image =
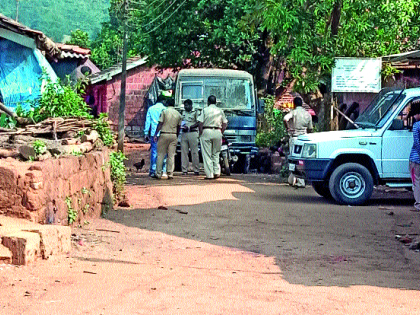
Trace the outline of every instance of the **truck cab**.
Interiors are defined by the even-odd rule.
[[[304,177],[310,182],[317,193],[327,198],[332,198],[340,204],[357,205],[365,203],[371,196],[375,185],[384,185],[395,188],[412,187],[409,169],[409,156],[413,143],[412,126],[414,122],[408,115],[412,103],[420,101],[420,88],[382,91],[374,100],[360,115],[355,122],[356,129],[340,131],[333,131],[308,134],[298,137],[293,146],[289,158],[289,170],[297,176]]]
[[[253,78],[250,74],[244,71],[221,69],[182,69],[178,75],[175,84],[175,107],[182,112],[183,108],[183,102],[187,99],[191,99],[193,103],[193,108],[200,112],[207,104],[207,98],[211,95],[215,95],[217,99],[217,106],[223,110],[228,120],[228,125],[224,134],[230,145],[230,152],[234,162],[238,162],[240,166],[240,171],[244,173],[248,171],[250,158],[258,152],[255,142],[257,121],[257,111],[261,111],[260,104],[257,99]]]

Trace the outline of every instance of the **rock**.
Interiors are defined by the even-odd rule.
[[[47,160],[48,159],[52,157],[52,153],[51,155],[50,151],[46,151],[45,153],[39,156],[38,155],[38,160],[41,161]]]
[[[75,145],[80,144],[80,143],[79,139],[71,138],[69,139],[64,139],[61,141],[62,145]]]
[[[12,263],[16,265],[27,265],[33,262],[41,255],[40,242],[40,238],[39,234],[35,233],[27,232],[20,231],[3,236],[2,240],[2,244],[9,249],[12,253]]]
[[[19,156],[19,152],[18,152],[14,150],[0,149],[0,158],[6,158],[10,157],[15,158]]]
[[[99,134],[96,130],[92,130],[89,134],[85,134],[81,137],[81,141],[82,143],[86,142],[90,142],[93,143],[99,138]]]
[[[12,252],[6,247],[0,244],[0,264],[11,264],[12,262]]]
[[[131,206],[128,199],[125,199],[121,201],[118,203],[118,206],[123,207],[129,207]]]
[[[40,243],[41,255],[43,259],[48,259],[51,255],[55,255],[68,252],[71,248],[71,228],[67,226],[51,225],[39,225],[26,231],[37,233],[40,237]]]
[[[35,157],[36,155],[34,148],[31,146],[25,145],[23,145],[18,148],[20,154],[24,160],[28,160]]]

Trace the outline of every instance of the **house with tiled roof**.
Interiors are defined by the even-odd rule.
[[[68,75],[73,82],[86,77],[86,75],[90,75],[95,74],[100,72],[100,70],[90,59],[91,52],[90,49],[83,48],[76,45],[73,45],[57,43],[57,47],[60,49],[61,53],[55,62],[51,63],[52,66],[57,75],[61,80],[65,80]]]

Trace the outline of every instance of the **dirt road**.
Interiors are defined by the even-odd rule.
[[[376,192],[378,198],[365,207],[352,207],[338,206],[319,198],[311,188],[295,190],[279,183],[277,178],[253,175],[219,179],[215,182],[203,181],[202,177],[178,178],[172,181],[152,181],[144,174],[136,174],[129,179],[128,191],[134,208],[109,212],[105,219],[96,220],[81,228],[74,229],[73,250],[67,256],[48,261],[42,261],[31,267],[0,266],[0,314],[400,314],[418,314],[420,309],[419,275],[420,253],[409,250],[394,238],[396,234],[419,234],[419,215],[409,211],[412,201],[407,193]]]

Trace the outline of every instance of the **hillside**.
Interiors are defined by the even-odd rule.
[[[88,33],[92,40],[101,29],[101,23],[108,20],[108,10],[111,0],[19,0],[18,21],[23,24],[31,28],[42,31],[56,42],[61,42],[64,35],[70,35],[71,31],[80,29]],[[14,19],[16,18],[16,6],[17,0],[0,0],[0,13]]]

